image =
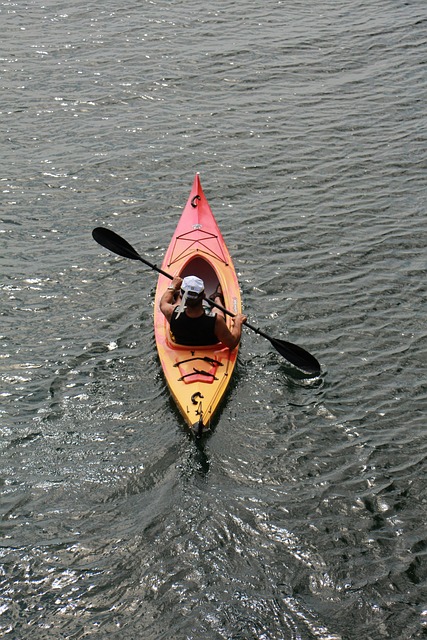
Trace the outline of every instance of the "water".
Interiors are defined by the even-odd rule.
[[[296,640],[411,639],[427,635],[425,435],[427,330],[425,324],[426,44],[427,8],[422,0],[370,2],[231,2],[205,3],[198,1],[107,3],[2,3],[1,116],[2,127],[1,288],[1,635],[11,638],[139,638]],[[160,263],[197,171],[235,262],[249,319],[270,334],[302,345],[323,363],[320,380],[298,380],[266,341],[248,332],[244,337],[237,373],[212,435],[201,448],[192,442],[167,393],[155,351],[152,322],[155,275],[141,265],[115,257],[93,243],[91,228],[109,224],[151,261]]]

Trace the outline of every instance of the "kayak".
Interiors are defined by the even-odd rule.
[[[170,393],[187,424],[197,437],[210,429],[212,419],[219,406],[230,383],[238,354],[238,347],[232,350],[220,344],[201,346],[183,346],[174,342],[169,329],[169,325],[159,307],[160,299],[171,282],[162,272],[158,279],[155,298],[154,319],[155,340],[161,364]],[[196,173],[190,194],[164,257],[161,270],[182,277],[193,275],[203,279],[207,298],[221,285],[224,301],[224,307],[234,314],[241,313],[241,299],[239,285],[235,269],[225,242],[201,186],[200,177]],[[227,325],[231,327],[231,318],[227,315]]]

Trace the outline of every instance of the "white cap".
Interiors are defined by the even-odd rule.
[[[186,292],[188,297],[192,297],[195,298],[199,296],[204,290],[204,283],[201,279],[196,276],[186,276],[182,282],[181,289]]]

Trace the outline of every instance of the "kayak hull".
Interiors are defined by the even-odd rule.
[[[158,280],[155,298],[154,323],[156,344],[161,364],[170,393],[187,424],[198,435],[210,428],[212,419],[220,404],[229,385],[238,355],[238,347],[231,350],[221,344],[202,346],[185,346],[176,344],[171,338],[169,325],[159,307],[160,300],[171,281],[161,273]],[[189,197],[165,255],[162,265],[162,270],[173,275],[196,275],[204,280],[206,297],[213,293],[219,283],[222,287],[224,306],[235,314],[241,312],[241,295],[236,272],[226,245],[203,191],[198,173],[196,174]],[[230,327],[232,320],[227,316],[226,321]]]

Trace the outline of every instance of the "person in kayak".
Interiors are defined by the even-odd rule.
[[[160,309],[169,323],[172,336],[176,343],[188,346],[200,346],[221,343],[232,350],[240,343],[242,327],[247,318],[244,314],[236,314],[233,319],[233,324],[231,330],[227,327],[225,316],[221,310],[214,308],[211,316],[207,314],[203,305],[204,295],[204,282],[196,276],[188,276],[183,279],[176,275],[160,300]],[[216,291],[210,298],[223,305],[223,299],[219,286]]]

